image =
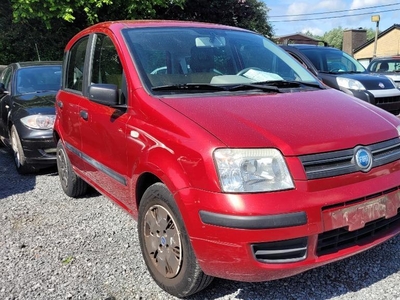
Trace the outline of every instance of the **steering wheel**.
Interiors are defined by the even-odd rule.
[[[243,74],[244,74],[248,71],[250,70],[263,71],[261,68],[255,67],[248,67],[246,68],[245,68],[239,71],[236,75],[239,76],[243,76]]]

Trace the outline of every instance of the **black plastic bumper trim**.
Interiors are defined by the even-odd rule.
[[[205,211],[200,211],[200,217],[203,223],[213,225],[232,228],[247,229],[268,229],[290,227],[298,226],[307,224],[307,216],[305,212],[300,212],[284,214],[274,215],[252,216],[238,216],[228,215],[216,213]]]

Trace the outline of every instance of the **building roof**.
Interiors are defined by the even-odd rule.
[[[400,29],[400,24],[395,24],[378,34],[378,39],[385,35],[391,31],[395,29]],[[375,39],[374,38],[369,40],[368,41],[356,48],[355,48],[353,53],[355,53],[359,51],[369,45],[373,43],[374,43]]]

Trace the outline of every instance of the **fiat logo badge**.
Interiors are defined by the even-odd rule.
[[[377,85],[379,85],[379,87],[383,89],[384,87],[385,89],[385,85],[381,82]]]
[[[370,151],[365,148],[360,148],[355,152],[354,159],[356,164],[360,169],[361,171],[366,172],[370,170],[371,169],[373,160]]]

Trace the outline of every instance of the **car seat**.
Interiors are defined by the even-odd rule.
[[[380,65],[379,70],[378,68],[378,72],[387,72],[389,68],[388,63],[386,62],[382,62]]]
[[[213,48],[209,47],[193,47],[191,50],[190,68],[192,72],[212,72],[214,67],[214,55]]]

